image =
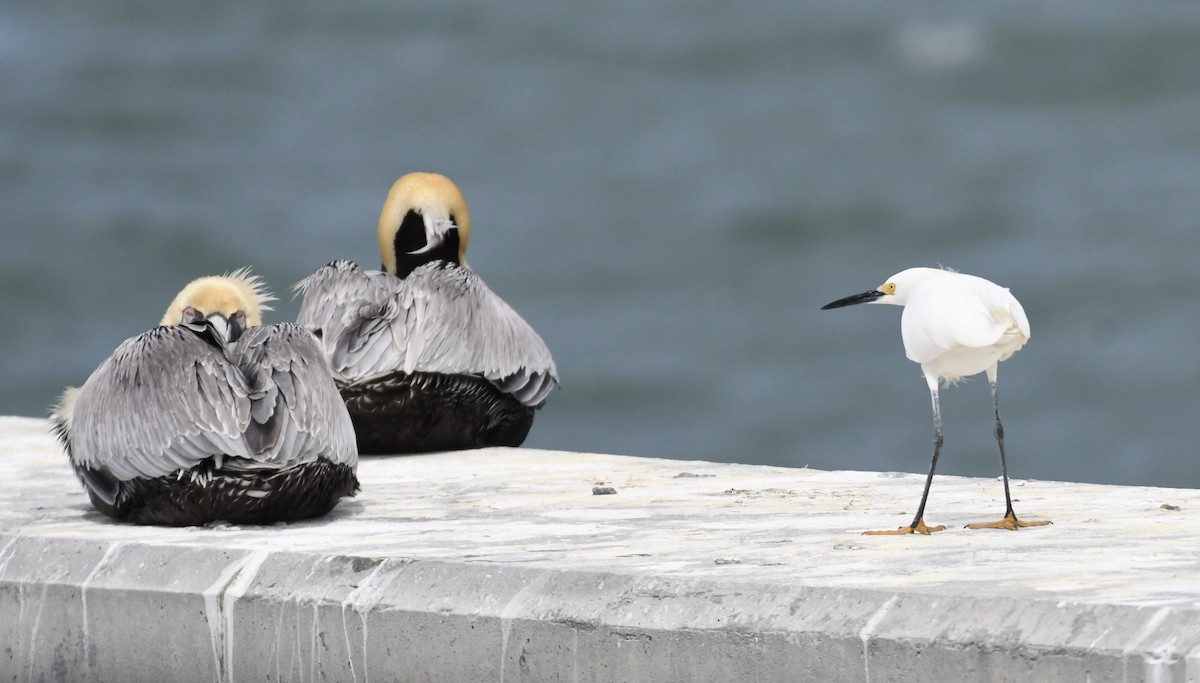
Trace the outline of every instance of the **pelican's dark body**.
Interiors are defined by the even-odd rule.
[[[410,374],[398,372],[366,383],[351,384],[339,387],[355,428],[360,455],[378,455],[426,452],[495,446],[521,446],[533,423],[535,407],[528,407],[484,377],[417,372]]]
[[[343,496],[353,496],[360,488],[352,466],[324,460],[298,465],[285,470],[241,471],[214,470],[211,458],[191,469],[156,478],[141,478],[111,483],[118,490],[114,503],[110,505],[88,487],[89,496],[95,508],[110,517],[145,525],[193,526],[219,521],[235,524],[267,524],[300,520],[323,516],[331,510]],[[104,478],[106,473],[76,466],[76,470],[81,479]]]

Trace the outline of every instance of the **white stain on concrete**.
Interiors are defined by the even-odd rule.
[[[215,581],[203,591],[206,620],[208,624],[215,677],[218,683],[231,683],[235,680],[233,671],[234,637],[232,609],[237,599],[241,597],[263,563],[271,555],[268,551],[259,551],[246,554],[227,565]]]
[[[864,675],[866,683],[870,683],[871,678],[870,669],[870,639],[881,622],[887,617],[898,600],[898,596],[893,595],[871,615],[859,633],[863,646]]]

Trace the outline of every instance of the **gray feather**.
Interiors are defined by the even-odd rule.
[[[377,271],[364,271],[350,261],[334,261],[295,286],[304,296],[297,324],[320,335],[320,345],[335,377],[342,384],[365,382],[397,371],[480,375],[528,406],[540,405],[557,383],[557,371],[550,352],[538,334],[471,270],[437,263],[426,264],[402,279]]]

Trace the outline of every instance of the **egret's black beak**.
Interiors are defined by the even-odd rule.
[[[821,310],[826,310],[864,303],[870,303],[886,295],[885,293],[877,289],[849,296],[832,302],[821,307]]]

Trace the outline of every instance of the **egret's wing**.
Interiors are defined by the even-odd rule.
[[[315,337],[309,332],[294,324],[283,323],[248,329],[229,350],[230,359],[246,374],[250,390],[250,418],[245,433],[252,455],[249,460],[231,464],[243,468],[275,467],[314,461],[320,458],[351,465],[357,465],[357,450],[352,423]]]
[[[417,269],[403,280],[397,299],[398,315],[391,325],[393,335],[404,356],[404,368],[408,371],[480,374],[528,406],[540,405],[557,383],[557,371],[552,357],[541,336],[471,270],[430,264]]]
[[[1009,314],[1014,324],[1027,341],[1031,337],[1031,332],[1030,324],[1022,306],[1016,298],[1009,293],[1007,289],[1004,292],[1008,294],[1007,309]]]
[[[1028,339],[1029,325],[1022,308],[1008,290],[978,278],[971,278],[967,286],[950,288],[930,288],[923,290],[906,304],[902,319],[902,332],[907,358],[919,363],[929,363],[948,351],[963,347],[982,348],[996,345],[1003,339],[1023,334]],[[977,279],[977,286],[970,286]]]
[[[994,309],[994,317],[999,325],[1004,327],[1002,334],[1005,350],[998,360],[1006,360],[1030,339],[1030,325],[1022,306],[1016,298],[1006,289],[1000,288],[1003,293],[997,295]]]
[[[947,352],[963,346],[975,347],[988,345],[998,339],[998,333],[993,333],[993,324],[985,306],[972,298],[952,289],[934,289],[930,288],[911,298],[905,306],[901,322],[902,336],[907,357],[912,361],[923,364],[931,362]]]
[[[335,380],[345,384],[386,374],[395,370],[400,363],[389,327],[396,316],[395,295],[400,283],[398,279],[377,271],[363,271],[354,263],[344,259],[330,263],[296,285],[295,290],[304,296],[295,324],[315,334]]]
[[[1007,289],[985,280],[975,278],[978,289],[971,299],[974,306],[974,315],[978,320],[961,330],[958,342],[964,346],[981,347],[1003,344],[1014,347],[1013,351],[1021,347],[1028,339],[1030,335],[1029,322],[1021,305]],[[1008,353],[1001,360],[1009,357]]]
[[[160,477],[180,469],[189,469],[216,453],[249,458],[251,454],[242,435],[250,416],[249,390],[244,375],[224,358],[223,350],[210,338],[200,335],[190,326],[161,326],[122,343],[110,358],[100,365],[79,391],[69,421],[69,454],[74,465],[104,471],[120,481],[141,477]]]

